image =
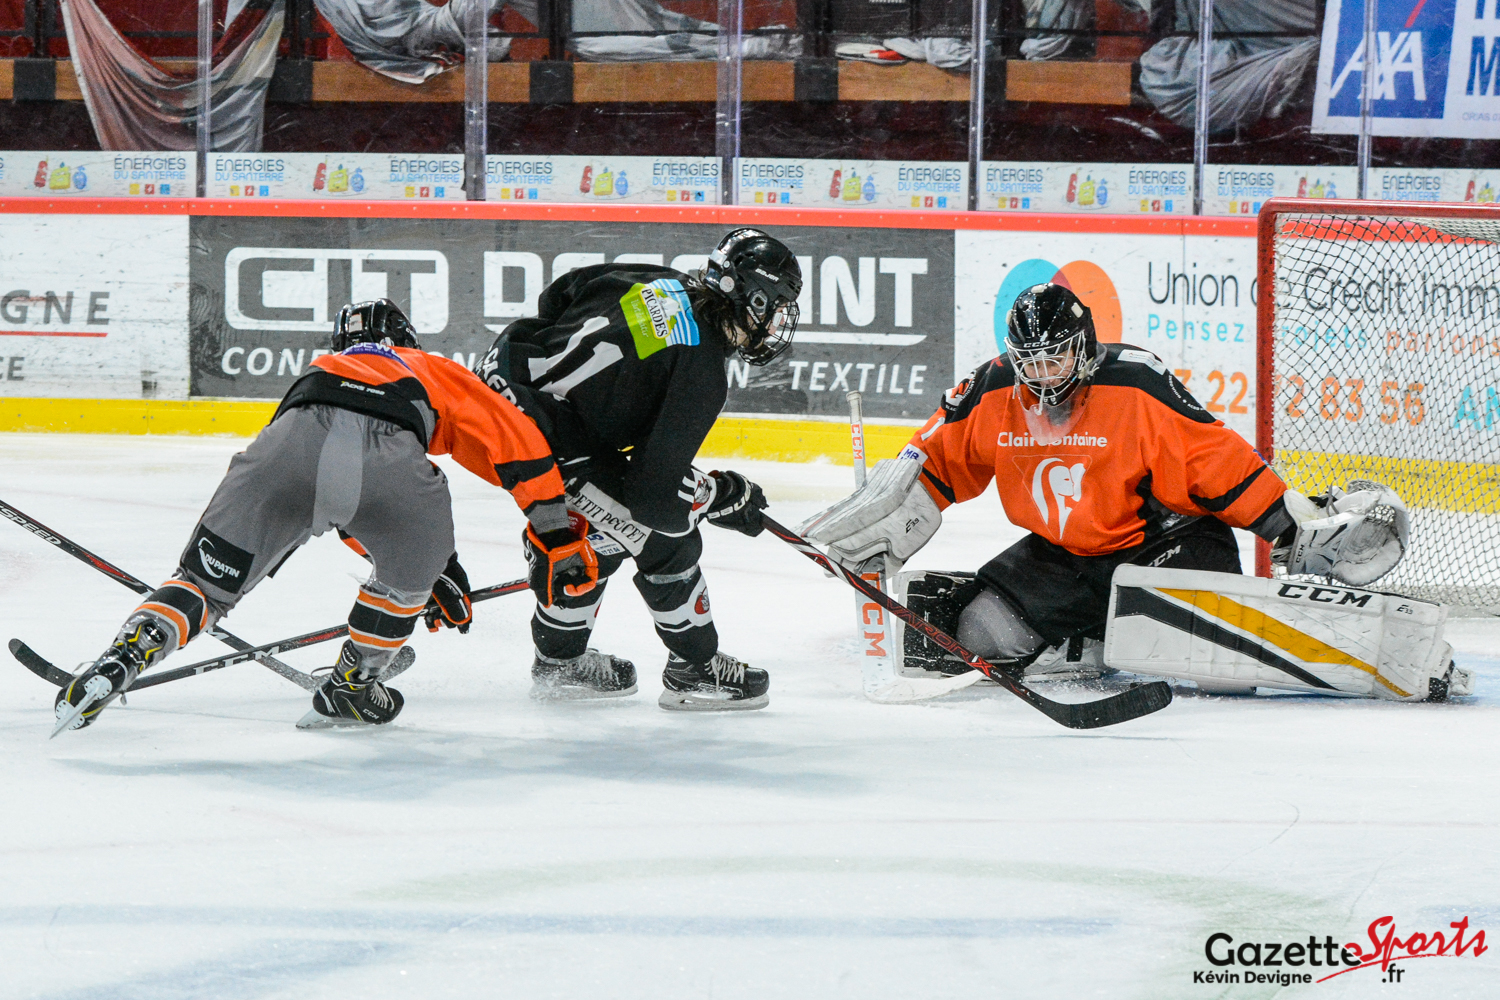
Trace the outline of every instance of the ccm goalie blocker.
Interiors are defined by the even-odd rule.
[[[1472,673],[1455,666],[1450,645],[1442,639],[1448,607],[1352,587],[1209,572],[1122,565],[1113,574],[1104,656],[1112,667],[1136,673],[1189,679],[1210,692],[1249,691],[1259,687],[1405,701],[1440,701],[1473,693]]]
[[[919,480],[927,456],[909,443],[895,458],[879,461],[863,486],[848,497],[797,526],[797,535],[826,544],[831,557],[856,573],[865,571],[880,556],[904,564],[931,539],[942,523],[941,512]]]
[[[967,643],[961,631],[962,614],[984,590],[973,572],[907,571],[896,574],[892,596],[928,622]],[[1060,645],[1046,648],[1008,664],[991,661],[1028,680],[1092,680],[1114,672],[1103,664],[1103,643],[1096,639],[1077,636]],[[896,619],[893,647],[898,675],[909,678],[953,676],[973,669],[920,632]]]

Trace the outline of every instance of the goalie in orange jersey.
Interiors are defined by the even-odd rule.
[[[1153,353],[1126,345],[1098,343],[1089,311],[1067,287],[1045,283],[1020,294],[1007,317],[1007,353],[984,364],[946,394],[940,408],[894,460],[881,462],[861,490],[801,525],[803,535],[829,545],[831,556],[860,572],[879,559],[903,564],[936,533],[945,507],[979,496],[993,479],[1009,521],[1030,533],[973,573],[905,573],[896,593],[974,652],[1020,674],[1077,675],[1100,671],[1112,573],[1121,564],[1239,574],[1241,557],[1231,528],[1246,529],[1276,545],[1276,557],[1293,573],[1331,575],[1357,586],[1373,582],[1400,559],[1406,543],[1405,510],[1396,494],[1380,486],[1312,499],[1288,488],[1240,435],[1209,414]],[[907,631],[904,666],[958,673],[969,668]]]

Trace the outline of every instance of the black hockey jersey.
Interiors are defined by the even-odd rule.
[[[697,321],[684,288],[685,275],[669,268],[642,264],[601,264],[573,271],[553,282],[539,296],[537,317],[517,320],[506,328],[475,371],[491,388],[506,394],[538,421],[559,460],[625,454],[628,463],[619,500],[637,520],[654,530],[677,534],[688,529],[693,490],[691,463],[727,399],[726,360],[730,347],[718,327]]]

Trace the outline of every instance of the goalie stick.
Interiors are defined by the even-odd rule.
[[[4,501],[0,499],[0,515],[45,541],[141,595],[149,594],[154,589],[146,583],[42,524]],[[313,690],[320,685],[311,676],[282,663],[268,653],[253,658],[269,669],[306,690]],[[238,651],[252,650],[251,644],[216,625],[208,633]]]
[[[1085,703],[1062,703],[1051,700],[1026,687],[1013,677],[972,653],[943,631],[830,558],[804,539],[768,516],[763,516],[763,525],[772,533],[833,574],[843,577],[849,584],[911,627],[918,629],[940,647],[957,656],[983,675],[996,682],[1055,722],[1072,729],[1091,729],[1117,724],[1147,715],[1166,707],[1172,700],[1171,687],[1163,681],[1149,682],[1105,698]]]
[[[127,693],[216,670],[252,659],[292,650],[344,637],[348,634],[348,624],[306,633],[258,647],[249,647],[231,654],[142,676]],[[41,656],[18,638],[9,641],[10,652],[24,666],[48,682],[60,687],[72,682],[74,675],[63,670]],[[469,599],[475,603],[530,588],[527,580],[517,580],[472,591]],[[391,680],[411,666],[415,658],[415,652],[405,645],[382,677],[383,681]],[[314,688],[322,682],[314,679]],[[428,608],[436,607],[433,602],[429,602]],[[300,676],[313,677],[297,671]]]
[[[900,704],[933,699],[976,683],[984,675],[970,671],[948,678],[909,678],[900,676],[896,667],[896,646],[899,636],[885,610],[862,593],[856,593],[856,639],[861,643],[863,688],[866,699],[883,704]],[[864,487],[867,475],[864,425],[862,413],[862,393],[852,390],[846,397],[849,403],[852,454],[856,488]],[[900,563],[887,557],[875,560],[875,566],[859,575],[882,592],[886,592],[888,579],[901,569]]]

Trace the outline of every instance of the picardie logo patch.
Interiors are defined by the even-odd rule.
[[[664,278],[646,284],[636,283],[620,300],[620,305],[633,339],[638,357],[644,359],[670,345],[694,346],[700,342],[700,332],[683,286],[676,279]]]

